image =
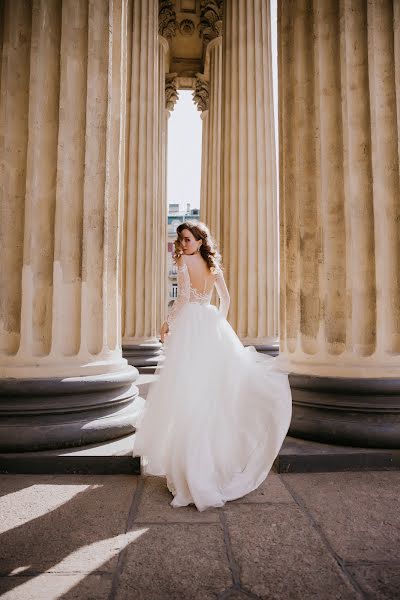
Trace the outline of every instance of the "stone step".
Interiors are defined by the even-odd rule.
[[[23,453],[0,453],[0,473],[14,473],[59,474],[63,473],[96,474],[140,474],[140,458],[132,456],[134,433],[115,440],[99,444],[94,444],[82,447]],[[274,464],[276,471],[284,473],[331,472],[343,471],[394,470],[400,469],[400,450],[394,450],[355,448],[329,445],[287,437]]]
[[[320,443],[287,436],[274,465],[277,471],[281,473],[298,473],[352,471],[373,471],[396,470],[400,469],[400,450],[371,448],[364,448],[340,446]]]
[[[140,458],[132,456],[133,433],[107,442],[78,447],[53,450],[47,450],[36,452],[0,453],[0,473],[11,473],[60,474],[64,473],[89,474],[140,474]]]

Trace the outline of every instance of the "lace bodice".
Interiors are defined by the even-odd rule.
[[[222,270],[218,267],[214,277],[214,281],[211,287],[208,291],[204,289],[202,293],[192,286],[187,265],[185,262],[182,266],[178,267],[177,272],[178,293],[167,319],[169,326],[171,325],[184,305],[188,303],[210,304],[213,288],[216,287],[220,301],[219,310],[226,319],[229,308],[230,300],[229,293],[225,282]]]

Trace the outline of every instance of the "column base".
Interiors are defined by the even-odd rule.
[[[277,356],[279,353],[279,338],[272,337],[258,338],[244,337],[240,339],[244,346],[253,346],[258,352],[270,355],[271,356]]]
[[[279,345],[278,343],[276,344],[264,345],[252,344],[258,352],[262,353],[267,354],[274,357],[278,355],[279,353]]]
[[[369,448],[400,448],[400,379],[388,378],[347,378],[325,377],[291,374],[289,378],[293,399],[293,415],[289,434],[296,437],[327,443]]]
[[[400,470],[400,450],[354,447],[331,444],[324,444],[317,442],[295,438],[287,436],[274,463],[275,470],[280,473],[317,473],[354,471],[354,472]]]
[[[103,442],[77,447],[58,449],[44,449],[34,452],[14,452],[0,453],[0,473],[15,474],[94,474],[98,475],[119,474],[141,474],[140,457],[132,455],[132,451],[135,434],[130,434],[119,438]]]
[[[135,410],[135,401],[138,396],[138,388],[133,383],[138,376],[138,370],[128,367],[119,372],[93,376],[43,379],[0,379],[0,452],[20,452],[80,446],[113,439],[134,432]]]
[[[122,347],[123,356],[128,362],[128,364],[137,368],[150,367],[156,367],[159,362],[162,361],[163,357],[162,344],[157,341],[153,341],[149,342],[145,342],[136,344],[127,344]]]

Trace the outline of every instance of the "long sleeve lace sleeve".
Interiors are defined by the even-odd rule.
[[[186,264],[184,264],[177,268],[177,282],[178,288],[177,293],[177,297],[166,319],[170,328],[178,314],[182,308],[190,299],[190,279],[188,271]]]
[[[229,310],[230,300],[230,296],[227,288],[222,270],[219,268],[217,271],[215,278],[215,284],[218,294],[220,301],[219,310],[223,315],[226,319]]]

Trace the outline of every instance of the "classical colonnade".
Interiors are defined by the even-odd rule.
[[[400,435],[400,180],[400,0],[286,0],[278,3],[279,112],[279,223],[273,110],[270,6],[266,0],[201,1],[201,31],[204,47],[204,70],[194,82],[194,96],[203,118],[201,213],[220,244],[231,301],[229,320],[243,341],[266,351],[278,346],[290,372],[295,407],[291,432],[304,437],[359,445],[398,446]],[[174,102],[178,78],[169,70],[174,29],[174,2],[166,0],[3,0],[0,4],[0,122],[1,208],[0,231],[0,448],[22,450],[75,445],[117,437],[132,430],[131,416],[137,392],[137,367],[155,364],[160,354],[159,329],[167,310],[166,242],[166,149],[168,116]]]

